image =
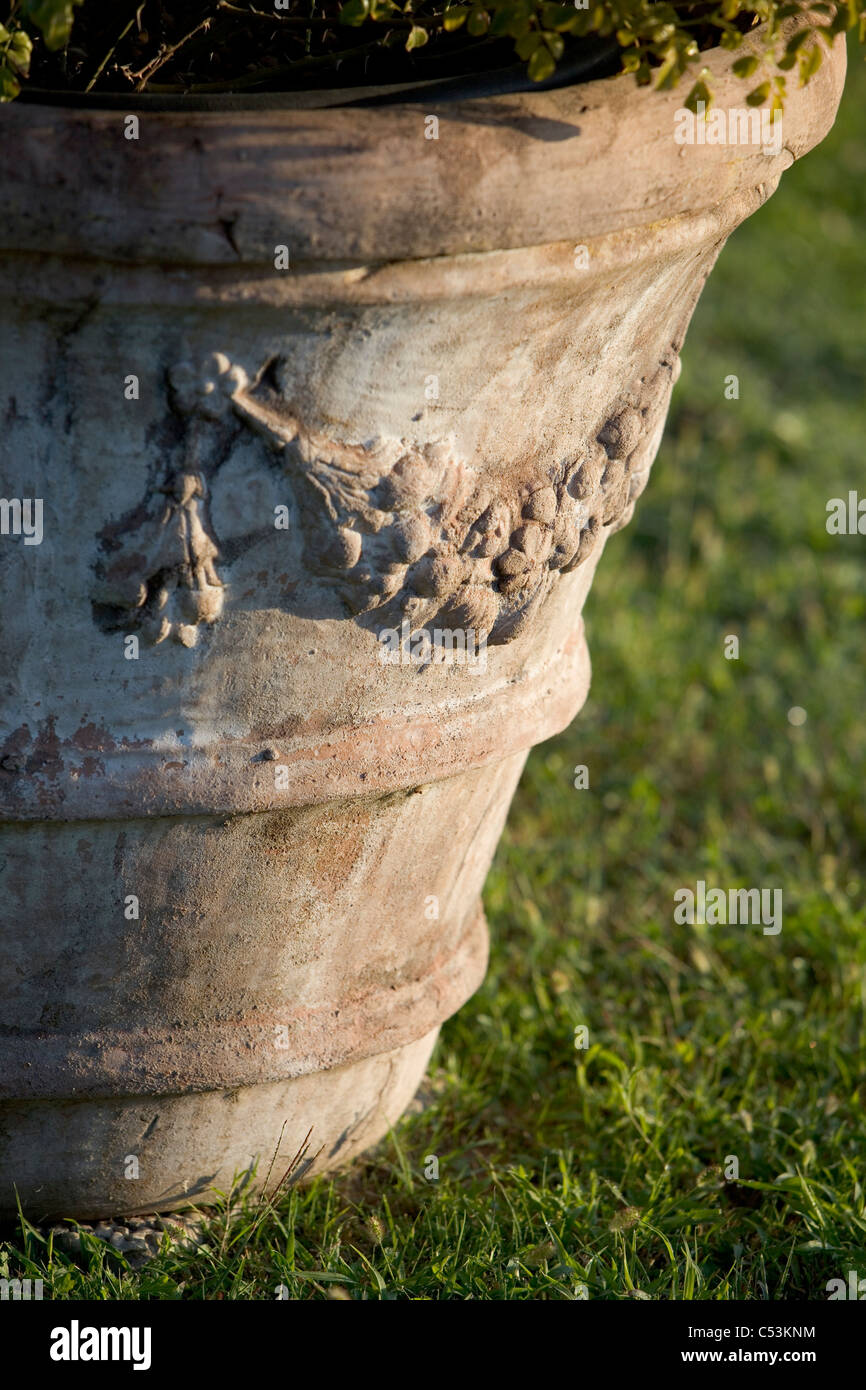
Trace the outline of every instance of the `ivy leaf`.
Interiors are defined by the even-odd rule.
[[[12,101],[20,93],[20,86],[12,70],[5,62],[0,62],[0,103]]]
[[[443,26],[446,32],[451,32],[456,30],[464,23],[469,12],[468,7],[464,6],[450,6],[444,11],[443,20]]]
[[[676,83],[679,74],[679,55],[674,47],[670,47],[666,51],[664,59],[658,71],[655,86],[661,90],[672,88]]]
[[[823,58],[823,51],[816,42],[806,53],[800,55],[799,63],[800,83],[804,87],[821,66]]]
[[[747,105],[754,107],[762,105],[766,100],[770,92],[770,85],[769,81],[765,81],[749,93],[746,98]]]
[[[46,46],[50,51],[62,48],[68,43],[74,19],[74,8],[82,3],[82,0],[21,0],[21,13],[23,18],[33,24],[41,31]]]
[[[564,41],[561,35],[554,33],[544,33],[544,39],[555,61],[559,61],[562,57],[564,49]]]
[[[356,27],[360,26],[368,16],[369,10],[369,0],[347,0],[340,10],[339,17],[340,23]]]
[[[550,77],[555,70],[555,61],[553,56],[546,46],[540,45],[533,53],[529,61],[528,70],[529,77],[532,81],[539,82],[543,81]]]
[[[525,61],[530,59],[542,43],[542,35],[535,31],[521,37],[517,42],[515,46],[518,57]]]
[[[517,38],[529,33],[531,26],[529,15],[525,13],[521,7],[511,3],[497,5],[494,9],[490,29],[491,35],[496,36],[508,35]]]
[[[703,103],[705,113],[709,110],[712,103],[712,94],[705,80],[701,77],[693,86],[685,100],[684,106],[697,116],[698,103]]]
[[[427,30],[422,27],[417,25],[413,25],[407,38],[405,46],[406,50],[410,51],[425,45],[428,41],[429,36]]]
[[[786,46],[786,54],[795,54],[805,41],[811,36],[814,31],[810,28],[805,28],[798,31],[791,37]]]
[[[22,31],[17,31],[11,38],[7,51],[6,58],[10,67],[23,75],[28,75],[32,52],[32,42],[28,34]]]
[[[750,76],[755,72],[759,65],[760,60],[757,55],[748,55],[735,61],[732,66],[732,70],[737,77],[746,78]]]
[[[574,26],[577,20],[577,16],[574,9],[566,5],[548,2],[543,4],[541,8],[541,20],[546,30],[565,31]]]

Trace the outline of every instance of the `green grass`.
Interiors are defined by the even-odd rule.
[[[346,1175],[288,1194],[271,1213],[214,1218],[207,1247],[193,1258],[170,1249],[138,1275],[95,1240],[77,1263],[48,1250],[30,1229],[3,1250],[12,1272],[45,1277],[55,1298],[271,1298],[281,1282],[295,1298],[572,1299],[583,1285],[591,1299],[823,1299],[827,1279],[866,1269],[866,1207],[862,1185],[866,968],[866,723],[864,719],[865,538],[827,536],[826,500],[865,485],[863,395],[866,370],[866,152],[861,133],[866,85],[862,57],[855,52],[840,121],[826,143],[784,177],[779,193],[731,239],[710,281],[686,341],[684,370],[651,484],[630,527],[610,542],[586,610],[595,679],[586,710],[564,735],[533,752],[484,895],[495,946],[485,987],[445,1026],[432,1065],[433,1103]],[[702,878],[712,885],[782,887],[785,925],[777,937],[753,927],[680,927],[672,922],[674,890]],[[573,790],[572,768],[588,764],[591,789]],[[724,660],[725,635],[739,636],[740,660]],[[724,400],[724,378],[739,375],[740,400]],[[439,1157],[439,1181],[424,1180],[426,1156]],[[589,1048],[574,1049],[575,1026],[589,1027]],[[729,1154],[739,1159],[739,1182],[725,1180]],[[792,705],[808,712],[802,727],[787,721]]]

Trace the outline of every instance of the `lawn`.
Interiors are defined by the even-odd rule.
[[[288,1193],[273,1208],[216,1214],[196,1255],[171,1246],[139,1273],[91,1236],[77,1261],[47,1248],[42,1234],[25,1227],[0,1249],[0,1271],[44,1277],[53,1297],[272,1299],[279,1284],[294,1298],[407,1299],[825,1299],[828,1279],[866,1273],[864,1009],[866,1005],[866,723],[865,718],[866,537],[827,534],[827,500],[866,488],[866,146],[862,138],[866,68],[852,47],[848,92],[832,136],[785,177],[776,196],[732,237],[712,275],[685,343],[684,368],[651,484],[630,527],[610,540],[585,613],[595,675],[588,705],[569,731],[532,752],[484,895],[494,947],[485,987],[443,1029],[425,1088],[426,1105],[348,1174]],[[702,880],[709,886],[781,888],[784,928],[675,924],[674,892]],[[589,767],[589,789],[574,789],[575,765]],[[725,377],[739,377],[739,399],[725,399]],[[739,637],[739,659],[725,659],[725,637]]]

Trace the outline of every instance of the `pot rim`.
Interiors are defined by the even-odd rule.
[[[638,87],[630,73],[537,91],[433,102],[434,116],[417,100],[305,110],[284,108],[158,111],[126,116],[115,110],[11,103],[1,116],[0,181],[5,189],[0,251],[64,257],[64,261],[239,272],[256,266],[274,276],[275,246],[291,247],[293,271],[342,269],[577,242],[659,226],[698,212],[727,207],[737,221],[736,200],[759,190],[767,197],[790,164],[820,141],[833,123],[844,80],[846,45],[835,41],[811,83],[788,94],[779,148],[756,143],[680,145],[675,129],[686,91]],[[747,85],[731,72],[731,52],[716,47],[702,55],[715,91],[717,110],[745,109]],[[141,119],[142,143],[123,137],[123,123]],[[779,43],[800,20],[794,17],[779,28]],[[744,47],[760,48],[762,32],[757,28]],[[750,109],[766,118],[769,107]]]
[[[620,70],[607,70],[620,51],[615,40],[601,40],[586,45],[557,67],[556,73],[541,83],[529,80],[524,63],[511,64],[484,72],[407,82],[368,85],[362,83],[342,88],[309,88],[285,91],[172,94],[158,93],[95,93],[24,87],[17,99],[17,104],[72,108],[76,110],[114,110],[152,112],[227,112],[286,111],[409,104],[418,102],[439,104],[532,92],[541,92],[621,75]]]

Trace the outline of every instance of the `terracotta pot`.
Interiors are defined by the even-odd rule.
[[[677,144],[673,130],[684,94],[639,90],[628,77],[478,100],[315,110],[148,111],[104,110],[12,104],[0,116],[0,364],[4,498],[42,502],[42,532],[0,535],[3,599],[0,783],[2,843],[0,1206],[11,1212],[16,1188],[29,1214],[75,1216],[174,1208],[258,1164],[260,1183],[281,1140],[275,1178],[312,1127],[307,1173],[344,1162],[387,1132],[418,1087],[439,1027],[480,984],[488,950],[480,893],[528,747],[564,728],[585,700],[590,669],[580,612],[605,538],[628,520],[659,442],[686,324],[725,237],[773,191],[783,170],[827,133],[841,93],[845,48],[839,42],[810,86],[790,92],[782,148]],[[470,660],[426,660],[419,636],[389,663],[386,633],[426,631],[472,634]],[[720,112],[745,103],[726,53],[708,53]]]

